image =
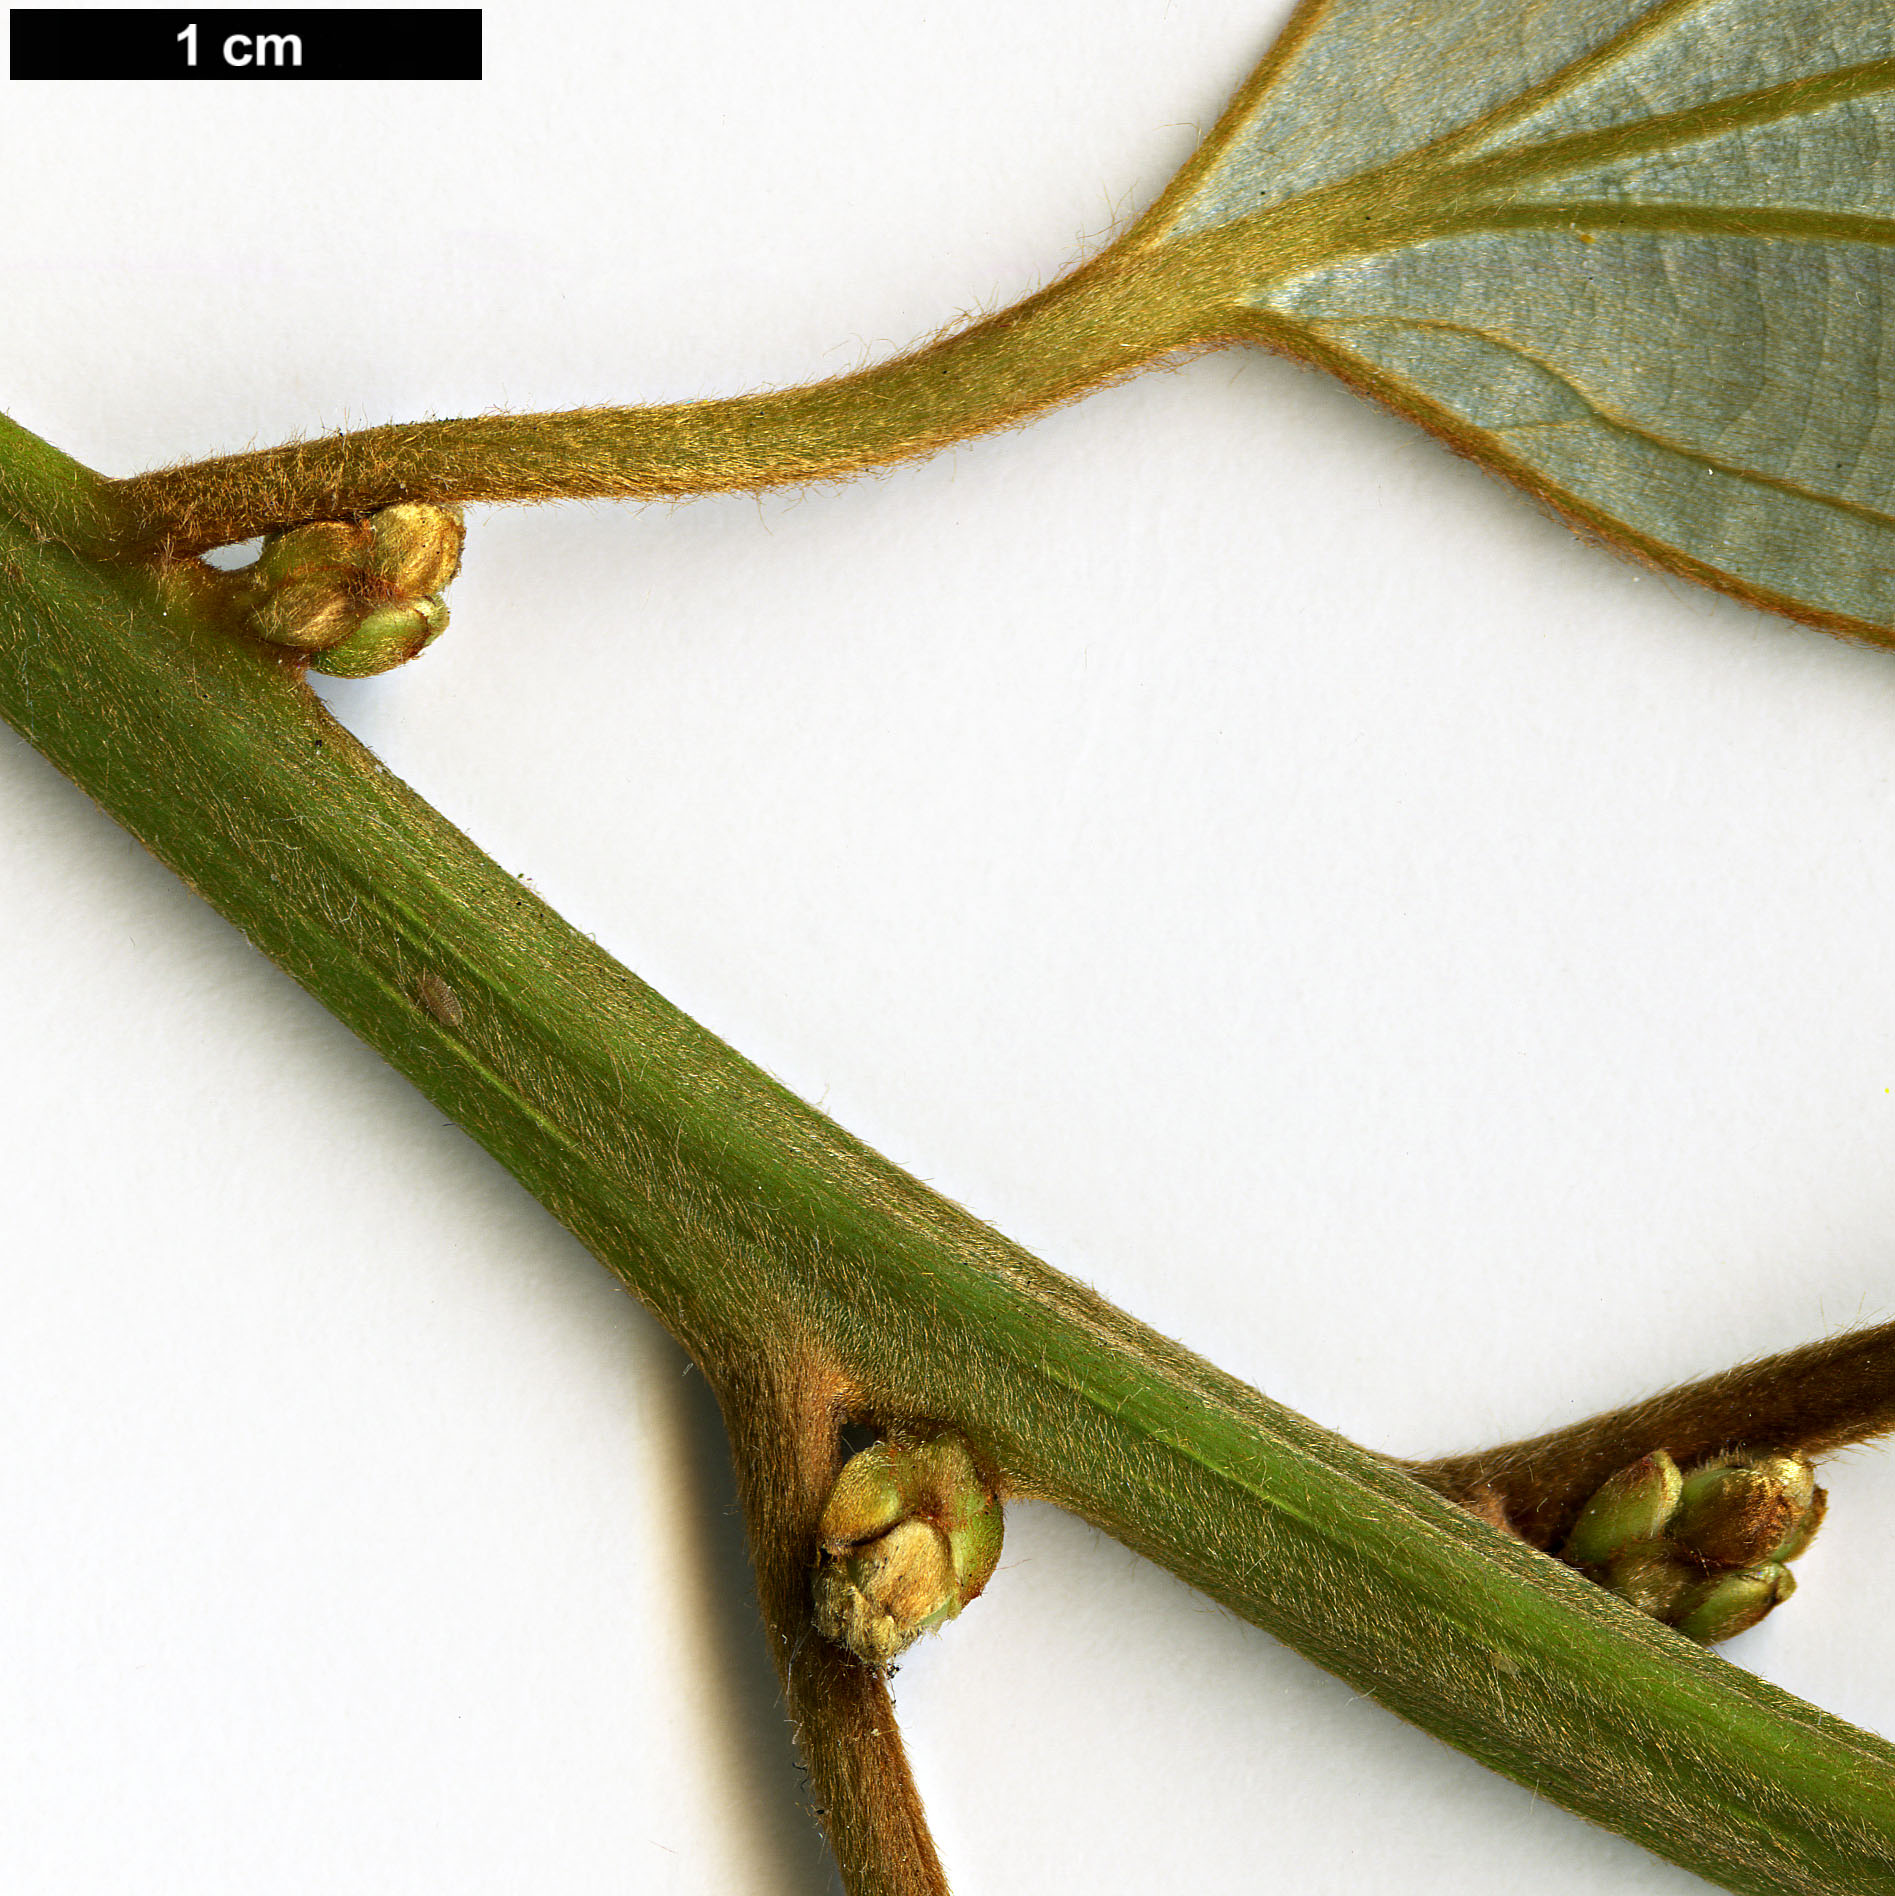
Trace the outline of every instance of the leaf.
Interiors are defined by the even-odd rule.
[[[1895,11],[1883,0],[1306,0],[1257,73],[1130,243],[1146,250],[1187,252],[1228,291],[1231,330],[1324,365],[1590,529],[1666,568],[1806,621],[1886,642],[1895,623]]]

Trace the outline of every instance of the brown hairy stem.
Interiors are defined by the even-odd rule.
[[[1414,1479],[1547,1550],[1561,1544],[1582,1505],[1608,1477],[1660,1446],[1686,1466],[1734,1446],[1817,1457],[1895,1429],[1895,1322],[1849,1333],[1766,1358],[1534,1438],[1436,1461],[1399,1463]]]
[[[390,424],[166,469],[106,484],[115,555],[183,556],[308,521],[357,517],[397,502],[526,502],[573,498],[666,499],[844,478],[1024,420],[1202,339],[1202,312],[1175,261],[1109,250],[1020,303],[890,361],[823,383],[726,399],[657,406]]]
[[[841,1430],[847,1414],[847,1384],[821,1359],[746,1362],[733,1370],[712,1372],[728,1428],[752,1549],[759,1602],[787,1708],[849,1896],[948,1896],[948,1887],[905,1754],[884,1676],[820,1637],[813,1627],[811,1596],[819,1516],[842,1463]]]
[[[1258,330],[1252,305],[1259,272],[1286,276],[1319,263],[1334,248],[1336,209],[1321,193],[1236,225],[1158,241],[1144,226],[1015,305],[856,373],[805,386],[689,403],[412,422],[367,428],[102,482],[82,551],[104,558],[184,558],[238,540],[315,521],[356,518],[402,501],[456,504],[595,498],[662,500],[843,479],[1010,426],[1160,362],[1203,348],[1244,341],[1290,346]],[[1372,192],[1343,217],[1357,250],[1395,214]]]

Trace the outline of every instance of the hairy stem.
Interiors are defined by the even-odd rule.
[[[1537,1437],[1465,1455],[1400,1466],[1435,1491],[1492,1516],[1496,1510],[1532,1546],[1551,1549],[1561,1543],[1584,1502],[1611,1475],[1661,1446],[1684,1466],[1734,1446],[1817,1457],[1895,1429],[1895,1324],[1886,1324],[1787,1351]]]
[[[307,522],[360,516],[402,500],[446,504],[586,498],[671,499],[847,478],[1011,425],[1184,351],[1238,341],[1307,354],[1293,332],[1259,328],[1254,305],[1263,283],[1371,244],[1413,217],[1374,177],[1323,190],[1224,227],[1160,242],[1149,218],[1118,243],[1018,304],[864,371],[815,384],[703,402],[390,424],[99,483],[74,548],[118,558],[177,558]]]
[[[401,500],[448,502],[535,501],[566,497],[674,498],[834,479],[922,454],[1026,418],[1199,340],[1200,316],[1173,261],[1111,251],[1003,312],[912,352],[846,377],[787,390],[676,405],[448,420],[377,427],[150,473],[110,485],[116,551],[185,555],[308,520],[353,517]]]
[[[847,1384],[821,1357],[783,1350],[723,1373],[719,1386],[752,1547],[760,1609],[788,1711],[849,1896],[947,1896],[948,1887],[907,1761],[884,1677],[815,1633],[810,1600],[819,1517],[841,1464],[840,1435],[847,1405]]]
[[[98,563],[33,530],[31,519],[91,503],[97,478],[39,447],[8,475],[26,523],[0,518],[0,713],[509,1168],[678,1336],[720,1388],[791,1347],[830,1363],[881,1427],[951,1425],[1010,1490],[1070,1507],[1391,1708],[1542,1794],[1733,1890],[1895,1896],[1895,1749],[1735,1669],[1441,1498],[1374,1455],[1268,1400],[1053,1271],[862,1146],[671,1007],[474,847],[329,718],[292,663],[230,635],[199,607],[183,574]]]

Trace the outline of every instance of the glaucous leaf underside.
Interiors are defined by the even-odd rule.
[[[1133,249],[1196,253],[1217,283],[1230,335],[1249,335],[1331,368],[1590,528],[1667,567],[1801,619],[1887,641],[1895,624],[1895,6],[1888,0],[1307,0],[1206,144],[1128,241]]]

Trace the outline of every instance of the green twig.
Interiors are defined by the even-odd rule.
[[[1799,1702],[1642,1618],[1562,1566],[1451,1505],[1377,1457],[1267,1400],[1060,1276],[871,1153],[669,1006],[474,848],[329,718],[292,662],[218,628],[183,573],[100,564],[35,529],[102,508],[97,477],[15,433],[0,441],[15,518],[0,522],[0,713],[491,1151],[659,1315],[723,1389],[795,1386],[799,1364],[825,1363],[849,1415],[885,1427],[952,1424],[1009,1489],[1070,1507],[1393,1709],[1544,1795],[1736,1891],[1895,1892],[1895,1748]]]

